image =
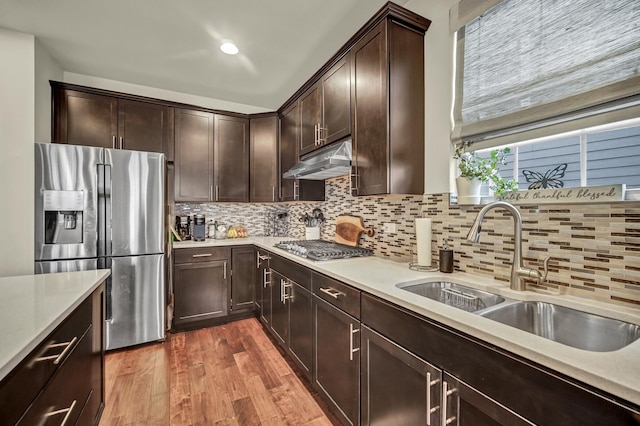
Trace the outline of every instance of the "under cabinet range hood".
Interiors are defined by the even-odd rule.
[[[334,144],[314,152],[305,157],[290,169],[283,174],[283,178],[289,179],[323,180],[343,175],[349,174],[351,170],[352,148],[352,142],[349,140]]]

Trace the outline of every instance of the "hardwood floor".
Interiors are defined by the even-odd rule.
[[[106,354],[106,403],[100,426],[121,425],[327,425],[339,424],[334,416],[325,414],[327,406],[297,375],[265,332],[257,319],[252,318],[215,327],[170,334],[166,342]]]

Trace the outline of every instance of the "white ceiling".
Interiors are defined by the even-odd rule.
[[[336,52],[386,1],[381,0],[69,0],[0,0],[0,27],[33,34],[59,63],[64,71],[272,109],[276,109]],[[218,48],[222,39],[232,39],[238,46],[241,52],[235,56],[224,55]],[[404,5],[410,0],[398,0],[397,4]]]

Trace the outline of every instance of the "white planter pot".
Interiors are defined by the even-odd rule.
[[[458,194],[458,204],[479,204],[481,200],[480,191],[482,182],[478,178],[471,179],[464,177],[457,177],[456,182]]]

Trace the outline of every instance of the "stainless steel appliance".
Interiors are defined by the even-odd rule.
[[[35,144],[35,273],[62,272],[103,268],[111,269],[111,275],[106,284],[106,349],[115,349],[165,338],[164,220],[165,159],[163,154],[56,144]]]
[[[194,224],[193,237],[194,241],[204,241],[206,237],[206,221],[205,216],[197,213],[194,217]]]
[[[297,240],[295,241],[285,241],[275,244],[275,247],[280,248],[297,255],[303,257],[316,261],[342,259],[354,257],[373,256],[373,250],[360,247],[355,247],[328,241],[320,240]]]

